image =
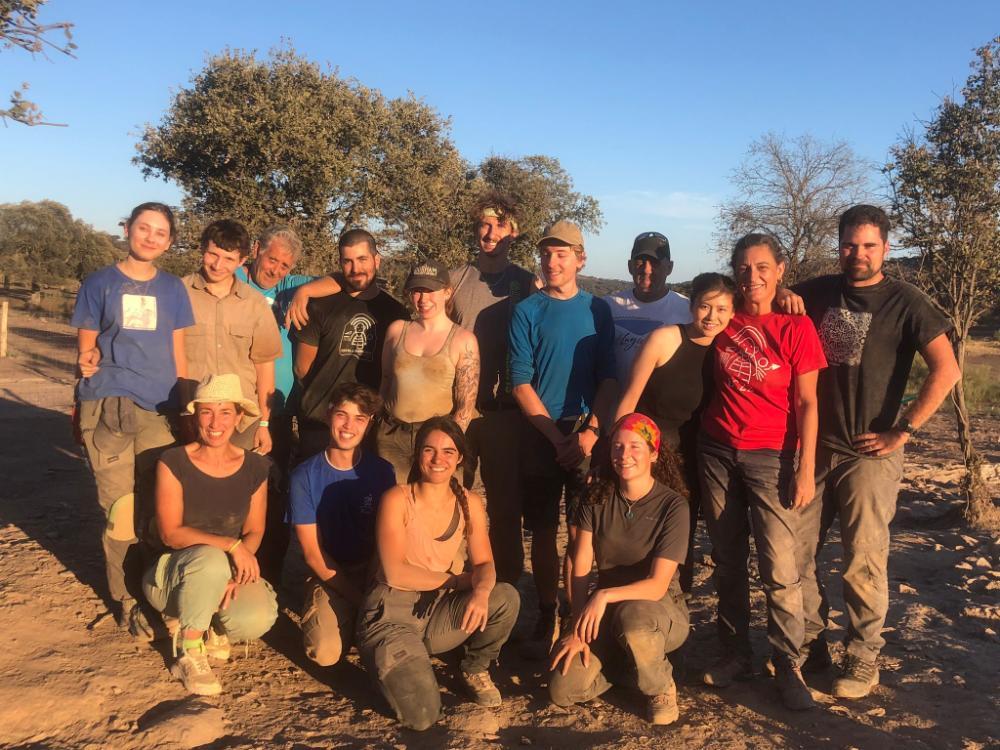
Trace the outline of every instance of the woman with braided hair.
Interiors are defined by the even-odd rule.
[[[462,646],[461,677],[473,700],[481,706],[499,706],[502,699],[487,670],[510,635],[519,611],[519,595],[512,585],[497,582],[484,505],[479,495],[466,491],[455,477],[466,451],[465,436],[451,417],[435,417],[426,421],[417,432],[409,482],[392,488],[381,498],[376,521],[377,570],[374,583],[364,599],[358,624],[358,642],[362,660],[399,719],[406,726],[420,731],[431,726],[440,715],[440,694],[430,657]],[[467,542],[469,570],[463,570],[458,552],[463,541]]]
[[[617,683],[636,687],[647,697],[650,722],[661,725],[673,723],[679,716],[676,691],[668,654],[683,645],[689,630],[688,610],[675,573],[685,559],[688,541],[689,509],[679,461],[662,439],[659,429],[650,417],[634,412],[621,418],[611,431],[611,475],[592,482],[576,515],[578,530],[573,562],[573,615],[571,626],[553,646],[549,688],[551,700],[560,707],[591,700]],[[597,587],[590,593],[590,573],[596,558],[598,573]]]

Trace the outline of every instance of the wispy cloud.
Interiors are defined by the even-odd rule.
[[[619,211],[627,211],[635,214],[676,220],[695,221],[709,221],[716,217],[720,199],[714,195],[681,191],[663,192],[644,190],[632,190],[621,193],[603,196],[600,200],[604,208]]]

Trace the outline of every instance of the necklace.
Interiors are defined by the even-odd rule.
[[[631,520],[634,516],[633,509],[636,503],[637,503],[643,498],[633,501],[628,500],[619,489],[616,493],[623,503],[625,504],[626,508],[623,512],[623,515],[626,520]]]

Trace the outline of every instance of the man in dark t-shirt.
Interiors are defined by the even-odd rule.
[[[393,321],[410,318],[407,308],[379,287],[376,280],[381,259],[373,236],[363,229],[353,229],[343,233],[338,242],[341,271],[337,278],[323,277],[298,288],[290,306],[289,319],[298,329],[295,362],[296,377],[303,379],[299,410],[300,426],[300,459],[313,455],[326,447],[327,428],[323,421],[329,392],[337,383],[355,380],[378,392],[381,384],[381,354],[386,330]]]
[[[472,218],[478,249],[477,260],[450,272],[453,291],[453,319],[476,336],[480,351],[481,367],[476,406],[478,413],[467,429],[468,453],[464,462],[466,486],[472,486],[477,463],[486,494],[490,536],[498,580],[516,585],[523,569],[521,506],[518,445],[523,429],[523,418],[511,394],[507,332],[514,305],[536,291],[538,281],[532,272],[512,263],[508,256],[510,244],[518,234],[516,207],[510,197],[489,191],[473,207]]]
[[[849,623],[843,672],[832,685],[835,698],[864,698],[878,682],[877,656],[885,642],[881,635],[888,608],[888,578],[889,524],[895,512],[898,484],[902,474],[904,444],[931,417],[961,375],[949,339],[950,324],[918,288],[883,274],[883,263],[888,252],[889,219],[883,211],[875,206],[857,205],[842,214],[839,229],[841,274],[816,278],[795,287],[819,333],[829,366],[819,374],[818,389],[820,416],[816,482],[817,499],[803,511],[802,543],[799,553],[809,655],[806,666],[822,667],[830,662],[824,636],[828,605],[816,572],[816,558],[834,518],[839,516],[844,553],[843,588]],[[930,369],[915,400],[898,415],[914,355],[918,350]]]

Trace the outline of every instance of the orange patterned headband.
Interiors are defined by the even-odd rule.
[[[650,447],[653,453],[658,453],[661,441],[661,432],[654,422],[648,417],[640,413],[634,412],[621,418],[612,430],[612,434],[620,430],[625,430],[634,432],[644,439]]]

